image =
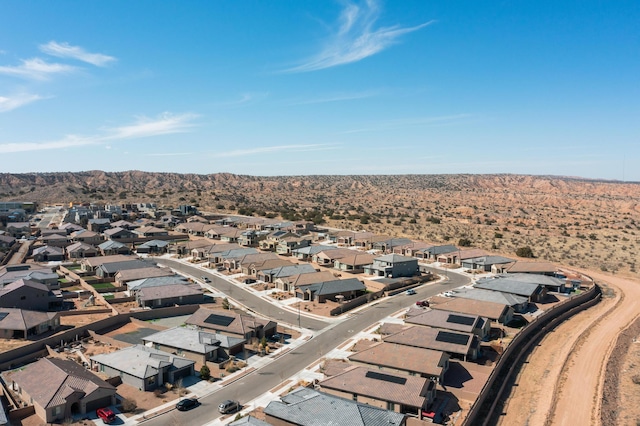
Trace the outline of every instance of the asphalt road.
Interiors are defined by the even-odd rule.
[[[238,286],[210,273],[202,271],[201,269],[172,260],[167,259],[157,260],[157,263],[163,264],[172,268],[177,271],[196,277],[198,279],[203,276],[207,277],[212,281],[208,284],[233,299],[239,302],[250,310],[260,315],[274,319],[279,323],[284,323],[298,326],[298,315],[288,310],[283,309],[265,300],[251,292],[238,288]],[[329,322],[318,320],[300,315],[300,325],[305,328],[317,331],[322,329],[329,325]]]
[[[413,304],[417,301],[469,283],[469,278],[459,274],[449,273],[446,282],[440,283],[428,284],[416,289],[416,295],[410,296],[403,293],[386,299],[366,309],[348,316],[344,321],[329,325],[310,340],[263,367],[211,394],[200,399],[202,405],[190,411],[184,412],[173,411],[145,422],[144,425],[203,425],[219,417],[217,406],[226,399],[239,400],[241,404],[246,404],[275,387],[297,372],[302,370],[354,335],[386,317]],[[186,264],[184,269],[179,269],[198,277],[199,270]],[[303,318],[304,325],[311,319]],[[242,291],[236,287],[235,292]]]

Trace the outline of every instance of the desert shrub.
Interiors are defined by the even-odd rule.
[[[127,398],[123,398],[121,403],[121,407],[123,412],[134,412],[137,408],[137,404],[135,400]]]
[[[154,395],[159,398],[161,398],[163,394],[161,389],[160,388],[156,388],[154,391]]]
[[[632,378],[632,382],[637,385],[640,385],[640,375],[634,375]]]
[[[471,246],[471,240],[467,238],[462,238],[458,240],[458,245],[462,247],[467,247]]]
[[[521,247],[516,250],[516,256],[521,257],[527,258],[531,258],[535,257],[532,250],[529,246],[524,246],[526,247]]]
[[[200,370],[200,377],[204,380],[208,380],[210,377],[210,370],[208,366],[207,365],[203,365]]]

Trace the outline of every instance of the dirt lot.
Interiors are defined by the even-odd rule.
[[[564,424],[600,424],[600,413],[605,374],[605,366],[608,361],[616,363],[629,357],[625,354],[612,351],[619,333],[631,323],[638,315],[637,301],[640,297],[640,283],[628,279],[590,272],[599,284],[603,284],[604,294],[601,303],[577,315],[557,328],[546,336],[530,356],[518,378],[501,420],[503,425]],[[627,408],[626,418],[638,418],[637,406]],[[627,393],[634,388],[626,382],[628,375],[623,375],[623,393]],[[636,364],[632,355],[629,365]]]

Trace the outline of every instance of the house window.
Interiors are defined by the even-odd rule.
[[[56,416],[60,415],[63,407],[57,406],[53,408],[53,415]]]
[[[355,401],[357,401],[357,394],[353,394],[352,396],[352,400]]]
[[[177,355],[178,355],[182,356],[183,354],[183,353],[182,349],[178,349],[177,351]]]
[[[395,404],[392,402],[387,402],[387,410],[392,411],[396,410],[395,409]]]

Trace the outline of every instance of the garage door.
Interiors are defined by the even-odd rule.
[[[111,396],[107,396],[87,403],[86,409],[87,413],[94,411],[99,408],[106,407],[111,405]]]
[[[173,372],[173,376],[174,382],[181,378],[187,377],[193,374],[192,367],[187,367],[180,370],[177,370]]]

